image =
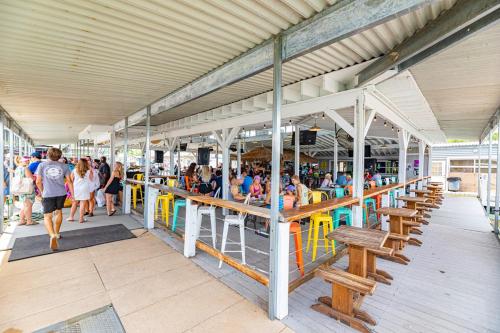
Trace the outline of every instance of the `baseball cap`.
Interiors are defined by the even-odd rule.
[[[36,151],[32,153],[31,156],[36,158],[41,159],[42,157],[41,152]]]

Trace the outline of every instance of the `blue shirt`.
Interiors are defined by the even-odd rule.
[[[242,185],[242,190],[244,194],[249,193],[251,184],[253,183],[253,178],[247,175],[244,179]]]
[[[41,162],[42,161],[33,161],[35,162],[30,163],[28,167],[28,168],[32,174],[35,174],[38,167]]]
[[[347,179],[345,175],[342,175],[338,177],[336,181],[337,185],[346,185],[347,183]]]

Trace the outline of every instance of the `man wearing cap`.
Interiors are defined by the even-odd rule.
[[[41,159],[42,157],[40,152],[36,151],[31,154],[31,162],[28,167],[31,172],[33,175],[35,174],[39,164],[41,163]]]

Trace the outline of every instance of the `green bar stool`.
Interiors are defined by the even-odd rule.
[[[346,225],[351,226],[352,224],[352,210],[347,207],[342,207],[338,208],[333,211],[334,229],[338,228],[340,224],[340,218],[345,215],[346,219]],[[345,196],[345,193],[344,188],[339,187],[335,189],[335,194],[336,198],[341,198]]]

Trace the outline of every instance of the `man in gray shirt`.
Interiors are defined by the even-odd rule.
[[[47,153],[48,161],[40,163],[36,172],[36,184],[42,196],[42,202],[45,226],[50,236],[50,246],[52,250],[57,250],[58,246],[58,240],[60,236],[59,232],[62,224],[62,210],[66,197],[65,181],[67,181],[72,197],[73,195],[73,184],[70,177],[70,171],[67,165],[58,162],[62,155],[62,150],[55,148],[50,148]],[[55,229],[54,226],[53,217],[55,214]]]

